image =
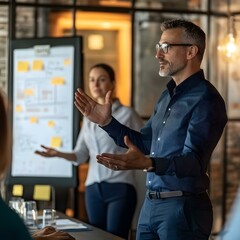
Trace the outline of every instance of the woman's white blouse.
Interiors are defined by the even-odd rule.
[[[73,152],[77,155],[77,159],[74,163],[76,166],[89,160],[89,166],[88,173],[85,185],[88,186],[94,183],[98,183],[104,181],[111,183],[122,182],[132,184],[134,185],[134,171],[129,170],[121,171],[114,171],[105,167],[97,162],[96,155],[103,153],[122,153],[127,151],[127,149],[117,146],[109,135],[102,129],[96,124],[91,122],[86,118],[84,118],[82,126]],[[121,123],[135,130],[139,131],[143,125],[143,121],[133,109],[122,105],[119,100],[115,100],[112,106],[112,113],[113,117],[117,119]]]

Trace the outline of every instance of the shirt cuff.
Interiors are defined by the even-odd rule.
[[[112,133],[116,131],[117,133],[118,131],[119,123],[113,116],[111,121],[108,125],[102,126],[99,125],[99,127],[103,129],[107,132],[111,132]]]
[[[169,159],[165,158],[150,158],[154,161],[155,165],[155,173],[158,175],[165,175],[169,166]]]

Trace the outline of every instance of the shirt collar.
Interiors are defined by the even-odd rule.
[[[189,89],[196,85],[200,80],[201,79],[205,79],[204,73],[202,69],[192,75],[186,79],[181,83],[177,86],[173,79],[170,80],[167,85],[167,88],[171,97],[172,96],[175,94]]]

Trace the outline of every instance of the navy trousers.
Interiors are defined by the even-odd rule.
[[[132,185],[123,183],[111,183],[104,182],[100,183],[96,183],[87,187],[85,194],[86,208],[90,224],[112,233],[116,235],[125,239],[128,239],[129,231],[131,229],[131,225],[136,206],[137,200],[137,196],[135,188]]]
[[[184,196],[161,199],[150,199],[146,196],[140,215],[137,230],[137,240],[204,240],[208,240],[211,232],[212,227],[213,217],[212,206],[208,195],[209,194],[205,193],[200,195],[194,196]]]

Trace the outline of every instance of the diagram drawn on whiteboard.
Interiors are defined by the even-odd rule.
[[[41,147],[39,145],[43,144],[66,152],[71,151],[74,145],[74,112],[75,108],[73,103],[76,80],[75,67],[76,69],[75,48],[71,44],[67,45],[57,45],[53,46],[46,44],[41,44],[26,48],[19,48],[13,49],[12,89],[12,124],[13,130],[12,134],[13,138],[11,176],[14,177],[42,177],[71,178],[73,173],[72,169],[73,165],[69,162],[59,158],[45,158],[33,152]]]

